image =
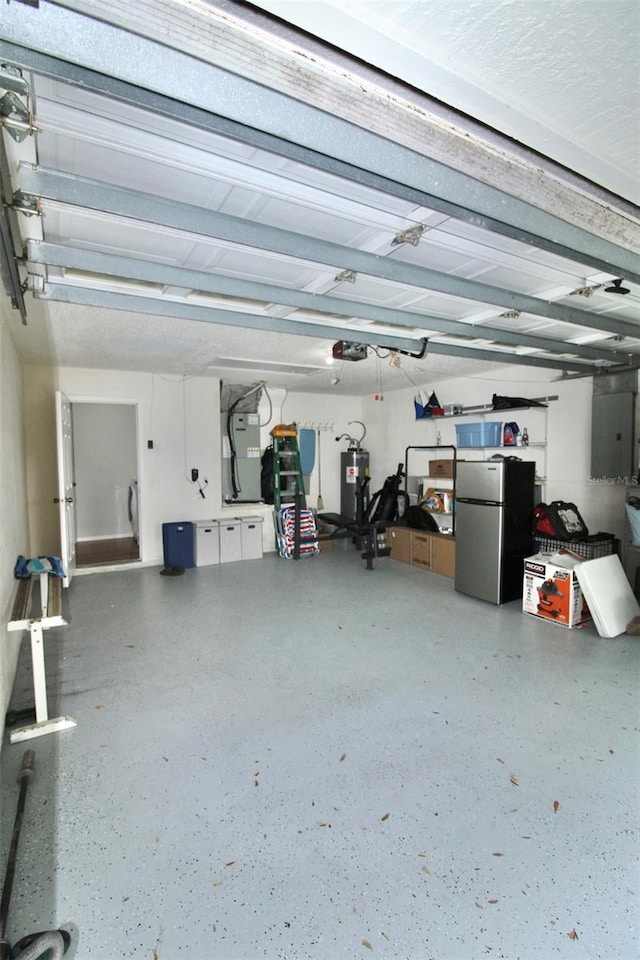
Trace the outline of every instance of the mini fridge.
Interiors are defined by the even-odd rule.
[[[534,500],[535,463],[506,459],[498,461],[457,461],[455,508],[456,512],[455,529],[456,552],[455,589],[462,593],[497,604],[508,602],[522,597],[523,579],[523,559],[532,553],[532,528]]]

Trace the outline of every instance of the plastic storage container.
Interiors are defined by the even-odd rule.
[[[262,526],[263,519],[258,516],[241,517],[241,555],[243,560],[256,559],[261,559],[263,555]]]
[[[456,425],[456,443],[458,447],[495,447],[502,446],[503,436],[503,421],[488,421]]]
[[[215,520],[201,521],[196,523],[195,551],[195,562],[196,566],[202,566],[220,563],[220,552],[219,523],[216,519]]]
[[[221,520],[219,524],[220,548],[220,562],[223,563],[239,561],[242,559],[242,520],[235,518],[228,520]]]
[[[164,562],[165,568],[192,568],[194,564],[194,524],[189,521],[185,522],[164,523],[162,526]]]

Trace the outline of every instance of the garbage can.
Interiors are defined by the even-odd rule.
[[[163,523],[162,527],[163,539],[163,551],[165,568],[194,568],[194,538],[193,523],[189,521],[182,522]]]

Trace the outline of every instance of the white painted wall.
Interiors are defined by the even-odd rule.
[[[132,530],[128,515],[128,494],[130,484],[137,476],[136,406],[132,404],[74,403],[72,407],[73,423],[77,539],[82,540],[131,536]]]
[[[46,489],[44,478],[55,478],[55,450],[50,441],[54,380],[73,400],[90,399],[128,400],[138,403],[140,431],[140,522],[142,561],[149,564],[162,564],[162,523],[250,515],[264,516],[263,535],[265,551],[274,549],[271,507],[263,505],[223,505],[220,476],[220,449],[219,380],[203,378],[183,379],[143,374],[65,368],[54,372],[25,368],[25,397],[30,413],[27,425],[28,472],[33,508],[34,552],[58,552],[57,521],[53,504],[47,501],[55,495],[55,485],[37,500],[36,495]],[[540,371],[503,368],[494,374],[427,384],[423,389],[436,391],[441,403],[488,404],[493,394],[536,397],[557,394],[559,399],[549,405],[546,454],[533,446],[521,455],[545,458],[538,467],[548,477],[545,498],[575,501],[592,533],[602,530],[622,536],[624,488],[590,482],[591,380],[555,381]],[[415,421],[413,405],[414,387],[385,394],[383,402],[365,398],[299,394],[271,388],[271,408],[264,397],[260,406],[263,449],[269,441],[269,431],[276,422],[289,422],[321,431],[322,493],[325,511],[339,512],[340,454],[347,444],[334,441],[339,434],[358,430],[349,420],[364,420],[367,430],[364,446],[371,452],[371,493],[375,492],[404,459],[406,446],[435,443],[438,429],[443,444],[455,442],[455,426],[460,420]],[[545,414],[524,411],[507,415],[528,428],[531,440],[543,439]],[[192,465],[199,469],[201,478],[209,480],[204,501],[187,478]],[[316,506],[319,481],[317,463],[311,478],[309,504]],[[153,450],[147,449],[147,440],[153,440]]]
[[[28,408],[26,435],[34,552],[59,554],[55,474],[56,464],[54,402],[55,389],[61,389],[78,408],[83,401],[137,403],[139,430],[139,474],[140,540],[142,563],[158,565],[163,562],[162,523],[250,515],[262,516],[264,550],[274,550],[272,507],[264,505],[226,505],[222,503],[219,380],[208,378],[178,378],[147,374],[70,368],[48,369],[25,367],[25,402]],[[269,390],[270,404],[265,395],[260,405],[262,448],[269,444],[269,431],[275,423],[298,421],[301,425],[322,424],[323,494],[326,510],[339,510],[339,455],[345,444],[336,443],[334,437],[348,429],[347,420],[361,418],[361,400],[354,398],[298,395],[276,388]],[[204,500],[188,478],[192,467],[198,468],[201,481],[208,480]],[[316,506],[318,490],[318,470],[313,471],[309,503]],[[153,449],[148,449],[148,440],[153,441]]]
[[[603,530],[622,538],[624,522],[624,486],[595,483],[590,475],[590,454],[592,382],[590,378],[567,381],[553,381],[553,373],[546,377],[544,371],[504,368],[497,370],[493,378],[487,375],[430,383],[423,388],[428,394],[434,389],[441,404],[456,403],[467,405],[491,403],[493,394],[523,397],[558,396],[559,400],[549,403],[547,418],[547,450],[534,447],[513,451],[516,455],[537,460],[538,472],[547,476],[544,499],[575,502],[592,534]],[[406,446],[436,444],[439,431],[442,444],[456,444],[455,425],[473,422],[473,417],[415,421],[413,398],[417,390],[410,387],[387,395],[382,403],[366,397],[363,402],[363,417],[368,427],[367,442],[371,453],[372,491],[381,487],[386,476],[394,472],[399,461],[404,462]],[[486,419],[516,420],[522,429],[526,425],[531,441],[543,440],[545,415],[537,411],[523,410],[497,415],[487,415]],[[410,453],[410,464],[419,465],[419,453]],[[470,456],[469,451],[460,451],[458,456]],[[424,454],[425,465],[431,455]]]
[[[18,554],[30,555],[28,536],[23,429],[22,378],[21,369],[9,330],[11,325],[19,322],[19,315],[10,309],[6,298],[0,296],[0,501],[2,505],[2,521],[0,525],[0,606],[3,636],[0,645],[0,745],[4,726],[4,719],[11,695],[22,634],[6,632],[6,624],[10,618],[16,587],[13,571]]]

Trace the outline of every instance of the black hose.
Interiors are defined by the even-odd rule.
[[[6,932],[9,908],[16,865],[18,846],[23,819],[27,792],[29,781],[34,768],[35,756],[35,751],[27,750],[24,754],[18,778],[20,789],[5,877],[0,904],[0,960],[8,960],[10,953],[10,944],[6,937]]]

